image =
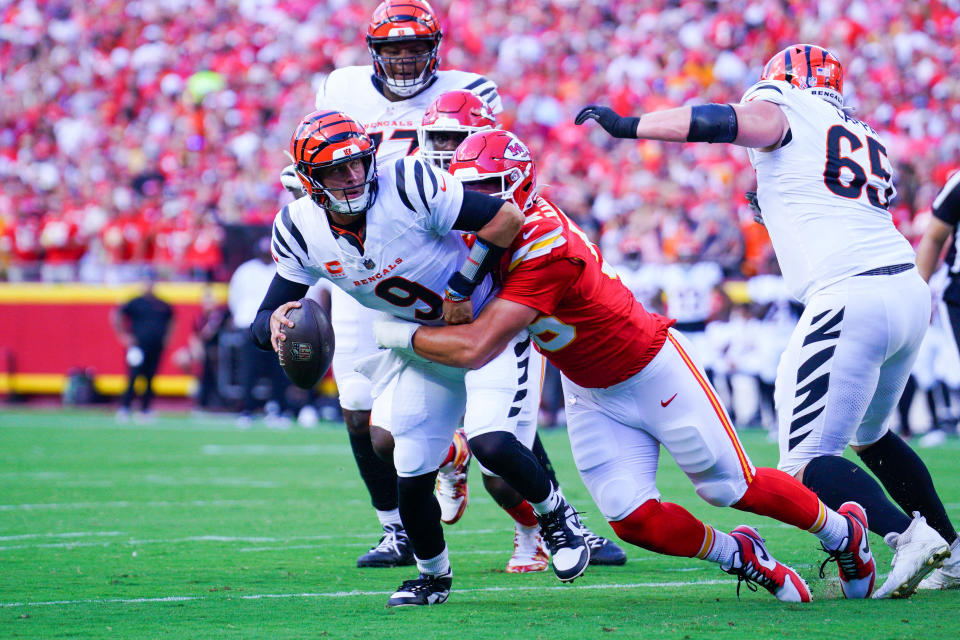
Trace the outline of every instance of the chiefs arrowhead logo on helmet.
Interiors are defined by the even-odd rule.
[[[534,202],[537,190],[535,166],[528,148],[512,133],[500,130],[491,130],[475,133],[467,137],[457,149],[450,167],[450,172],[462,181],[466,189],[483,187],[483,191],[512,202],[522,211],[526,211]]]

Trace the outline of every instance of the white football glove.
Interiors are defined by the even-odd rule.
[[[292,194],[297,200],[307,194],[297,173],[296,164],[290,164],[284,168],[281,174],[280,181],[284,188]]]
[[[413,354],[412,339],[420,324],[404,321],[391,316],[379,318],[373,322],[374,337],[379,348],[406,351]]]

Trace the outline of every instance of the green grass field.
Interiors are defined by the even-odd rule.
[[[0,638],[451,638],[542,638],[551,640],[579,638],[871,638],[960,638],[960,592],[924,592],[906,601],[843,601],[832,565],[826,580],[816,576],[821,556],[814,537],[751,514],[711,507],[702,502],[667,456],[662,460],[659,482],[662,493],[713,524],[728,529],[742,522],[757,525],[776,555],[799,570],[814,590],[814,604],[784,606],[764,591],[736,593],[736,580],[703,561],[661,557],[630,546],[625,567],[592,568],[572,585],[561,585],[551,573],[511,575],[503,571],[512,548],[512,524],[483,491],[477,469],[471,470],[472,498],[463,520],[446,530],[455,574],[454,589],[446,605],[421,609],[387,610],[386,598],[401,581],[415,576],[412,568],[357,570],[354,559],[378,539],[379,528],[354,465],[343,426],[327,424],[313,430],[272,431],[260,426],[241,432],[228,420],[168,414],[147,425],[118,424],[105,412],[0,411]],[[575,473],[565,432],[542,434],[566,492],[595,531],[612,536]],[[941,449],[923,451],[952,516],[960,520],[960,442],[951,441]],[[777,451],[759,433],[745,433],[743,439],[756,464],[774,464]],[[881,573],[887,572],[891,554],[878,538],[871,537]]]

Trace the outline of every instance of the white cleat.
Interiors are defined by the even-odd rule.
[[[876,590],[872,597],[876,599],[891,598],[906,598],[913,594],[922,580],[930,573],[942,565],[944,560],[950,556],[950,548],[947,542],[933,529],[926,523],[925,518],[914,512],[914,518],[907,530],[899,534],[892,532],[887,534],[884,539],[894,552],[891,571],[883,585]]]
[[[549,569],[549,553],[540,534],[539,526],[527,527],[515,522],[514,551],[506,566],[506,573],[518,573],[541,572]]]
[[[455,451],[453,460],[439,470],[436,483],[436,495],[441,511],[441,520],[446,524],[454,524],[462,517],[468,502],[468,486],[467,482],[469,466],[472,457],[466,435],[462,429],[458,429],[455,433],[452,445]]]
[[[960,589],[960,537],[950,546],[951,556],[945,560],[942,567],[935,570],[918,585],[918,589],[927,590],[943,590]]]

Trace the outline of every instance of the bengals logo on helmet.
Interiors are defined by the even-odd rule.
[[[376,146],[363,127],[349,116],[339,111],[316,111],[305,117],[298,126],[291,140],[291,153],[296,163],[298,177],[313,201],[328,211],[346,215],[357,215],[372,206],[376,196]],[[351,162],[355,160],[364,162],[366,176],[362,184],[352,185],[347,188],[328,189],[321,179],[326,168]],[[352,196],[348,195],[363,186],[363,194]]]
[[[787,82],[802,90],[808,90],[838,107],[842,107],[843,71],[840,62],[832,53],[821,47],[809,44],[799,44],[789,46],[776,54],[767,62],[761,75],[761,80],[775,80]]]

